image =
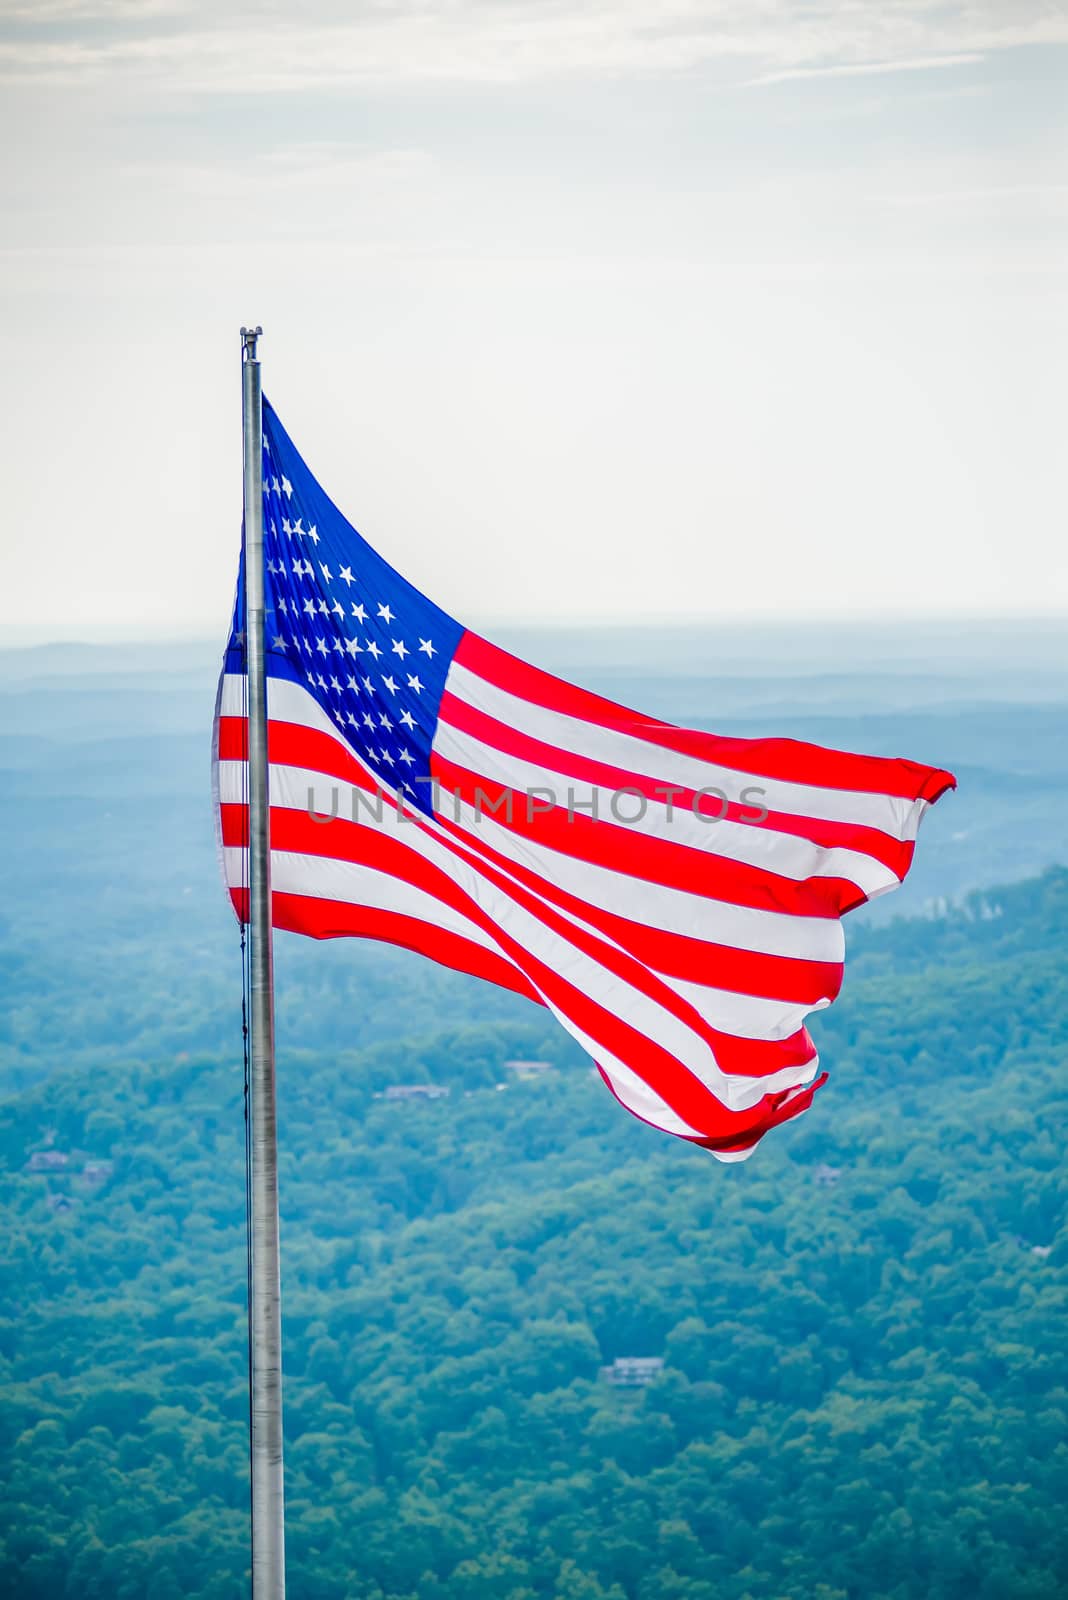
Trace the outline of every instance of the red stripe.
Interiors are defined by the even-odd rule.
[[[855,755],[789,739],[738,739],[685,729],[651,719],[537,669],[469,631],[463,635],[453,660],[494,685],[531,703],[689,755],[756,776],[834,789],[933,801],[956,783],[952,774],[903,759]]]
[[[643,962],[661,973],[735,992],[810,1006],[838,996],[843,976],[843,964],[755,952],[657,928],[595,906],[553,883],[550,879],[493,850],[481,837],[439,814],[440,825],[540,895],[596,926]],[[475,776],[434,757],[435,770],[450,790],[473,804],[475,791],[483,787]],[[537,824],[550,820],[550,814],[536,818]]]
[[[217,755],[220,760],[232,760],[247,762],[247,718],[223,714],[218,717],[217,728]],[[270,739],[273,725],[268,722],[268,738]]]
[[[377,789],[376,779],[336,736],[303,724],[270,719],[268,723],[268,761],[277,765],[305,767],[342,780],[369,792]],[[223,716],[219,718],[218,749],[219,759],[247,762],[247,721],[237,716]]]
[[[368,827],[338,820],[326,825],[314,823],[305,812],[271,808],[271,851],[292,851],[357,862],[405,880],[450,905],[489,934],[540,991],[589,1036],[641,1074],[674,1111],[690,1125],[707,1129],[711,1137],[735,1136],[735,1130],[756,1126],[759,1107],[780,1104],[786,1091],[766,1096],[746,1113],[731,1113],[691,1070],[666,1049],[614,1015],[541,961],[497,924],[439,868],[398,839]],[[629,985],[677,1013],[681,1008],[697,1014],[633,959],[565,921],[516,886],[505,883],[493,869],[483,864],[480,870],[547,927],[589,955]],[[241,846],[246,838],[247,812],[239,803],[221,806],[223,844]],[[480,864],[458,845],[442,840],[453,853],[478,868]],[[413,821],[411,827],[427,832],[423,824]],[[332,836],[327,850],[326,832]]]
[[[412,916],[354,905],[346,902],[273,891],[272,896],[272,926],[321,940],[354,936],[390,943],[429,957],[442,965],[497,984],[541,1005],[543,1001],[521,973],[508,961],[459,935]],[[243,921],[248,921],[248,889],[235,888],[230,891],[236,912]]]
[[[441,720],[504,753],[611,790],[636,789],[657,805],[665,805],[665,788],[671,788],[675,805],[714,819],[709,826],[722,819],[762,830],[797,836],[822,848],[847,848],[879,861],[903,880],[911,862],[914,846],[868,826],[773,811],[757,822],[753,817],[754,805],[728,801],[725,811],[721,800],[582,756],[573,751],[545,743],[513,729],[447,692],[442,698]],[[839,916],[867,898],[859,887],[845,878],[812,878],[805,881],[812,909],[803,914]],[[797,884],[756,868],[747,868],[770,883]],[[689,848],[704,857],[706,852],[665,842],[672,849]]]

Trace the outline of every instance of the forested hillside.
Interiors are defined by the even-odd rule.
[[[809,1115],[775,1134],[746,1166],[728,1168],[625,1117],[561,1032],[532,1008],[437,1026],[433,968],[400,1034],[376,1027],[366,1049],[304,1048],[324,1007],[340,1011],[358,1043],[363,1001],[357,982],[291,990],[280,1067],[290,1588],[294,1600],[1046,1600],[1068,1592],[1068,1182],[1063,1155],[1068,1129],[1068,871],[976,896],[942,919],[862,930],[841,1002],[814,1025],[832,1077]],[[98,1070],[62,1064],[0,1106],[0,1213],[3,1225],[0,1590],[21,1600],[235,1598],[245,1593],[247,1502],[241,1069],[236,1036],[153,1054],[147,1026],[141,1062],[102,1053]],[[648,1386],[614,1387],[600,1369],[634,1355],[664,1361]],[[451,1090],[427,1105],[381,1099],[387,1087],[423,1081]],[[504,1062],[519,1055],[555,1064],[536,1081],[518,1081]]]

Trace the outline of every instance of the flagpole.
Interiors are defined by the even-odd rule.
[[[262,393],[257,341],[262,329],[242,328],[245,619],[248,685],[249,909],[250,957],[251,1281],[250,1336],[251,1429],[252,1592],[255,1600],[285,1600],[279,1224],[274,1039],[273,950],[271,905],[264,611]]]

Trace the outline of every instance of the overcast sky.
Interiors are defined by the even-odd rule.
[[[241,519],[239,324],[262,321],[265,389],[322,485],[390,561],[460,619],[613,620],[772,615],[1033,612],[1068,609],[1068,7],[1036,0],[805,0],[360,0],[236,6],[197,0],[0,0],[0,134],[3,138],[0,379],[5,449],[0,618],[10,639],[225,631]]]

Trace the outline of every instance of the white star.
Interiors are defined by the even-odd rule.
[[[415,729],[416,725],[415,720],[406,709],[401,714],[400,720],[403,725],[410,729]]]
[[[279,610],[284,614],[288,614],[288,603],[285,596],[280,596],[278,603]]]
[[[319,536],[315,525],[311,525],[307,531],[307,537],[311,539],[316,546],[320,541],[320,536]]]
[[[375,693],[375,688],[370,678],[365,676],[362,681],[364,687],[368,693]]]
[[[354,693],[358,693],[359,689],[358,683],[355,677],[351,675],[347,679],[346,687]]]
[[[385,713],[379,715],[379,724],[388,731],[392,731],[393,727],[393,723]]]
[[[421,639],[419,645],[419,651],[427,654],[429,659],[437,653],[431,639]]]
[[[377,661],[381,654],[381,650],[373,639],[368,641],[367,649],[368,653]]]
[[[352,616],[362,623],[366,621],[367,615],[365,608],[360,604],[352,603]]]
[[[272,575],[277,575],[279,570],[273,558],[267,562],[267,570]]]
[[[304,536],[304,531],[302,527],[302,520],[299,516],[292,525],[292,533],[296,534],[302,537]]]
[[[414,759],[406,748],[402,748],[399,752],[399,758],[406,766],[410,766],[414,764]]]
[[[326,656],[328,653],[327,647],[325,641],[322,637],[316,637],[316,649],[321,655]]]
[[[394,764],[392,756],[388,750],[380,748],[379,751],[379,755],[380,759],[391,766]]]
[[[283,475],[281,482],[282,491],[286,496],[287,498],[291,496],[292,490],[292,486],[288,479]]]
[[[330,681],[330,686],[333,691],[340,695],[341,691],[341,686],[339,681],[335,676],[331,676]]]
[[[314,616],[316,607],[314,599],[309,598],[305,600],[303,609],[306,614],[310,616]]]
[[[351,712],[349,712],[346,719],[349,725],[353,727],[359,727],[359,719]]]
[[[363,725],[373,730],[375,727],[374,717],[368,713],[364,713],[363,718]]]
[[[329,615],[329,608],[324,598],[320,598],[317,604],[317,608],[320,614],[325,615]]]
[[[293,524],[287,519],[283,519],[282,524],[282,528],[285,534],[291,538],[293,534]]]
[[[325,581],[329,583],[332,579],[332,575],[328,566],[320,561],[319,565]]]
[[[331,608],[334,614],[343,619],[345,615],[343,606],[336,599]]]
[[[383,678],[383,682],[390,692],[396,695],[398,686],[395,680],[390,675],[385,675]]]
[[[343,656],[344,653],[344,646],[339,638],[335,637],[333,641],[332,648],[333,652]]]
[[[284,638],[280,635],[275,635],[272,644],[272,648],[273,648],[285,651],[287,647]]]
[[[319,686],[325,691],[327,690],[327,683],[323,676],[319,674],[316,680]]]
[[[357,639],[354,637],[347,640],[345,647],[349,655],[354,657],[358,653],[362,653],[362,648]]]
[[[409,652],[406,647],[403,640],[394,640],[392,643],[392,649],[393,653],[397,654],[402,661]]]
[[[351,586],[354,581],[353,575],[350,567],[345,566],[340,569],[339,574],[339,580],[345,582],[347,586]]]
[[[408,686],[417,694],[421,693],[424,686],[421,682],[417,675],[408,675],[407,680]]]
[[[389,623],[394,619],[394,615],[387,603],[378,605],[378,616]]]

